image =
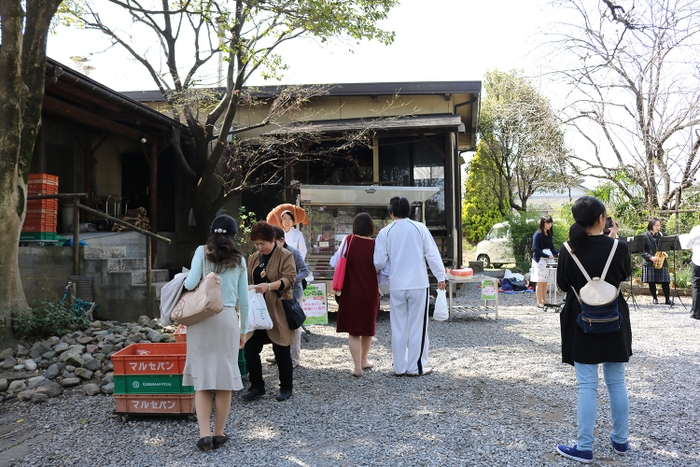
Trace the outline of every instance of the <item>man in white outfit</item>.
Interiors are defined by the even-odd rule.
[[[432,368],[428,367],[429,280],[425,264],[427,262],[433,275],[438,279],[438,289],[445,290],[445,274],[443,262],[434,239],[425,225],[410,219],[411,207],[407,199],[403,197],[393,197],[388,208],[393,222],[381,230],[376,239],[373,259],[376,270],[381,272],[389,260],[391,264],[389,276],[390,304],[390,319],[392,334],[393,367],[396,375],[420,376],[432,373]]]

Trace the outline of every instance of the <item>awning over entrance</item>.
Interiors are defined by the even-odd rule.
[[[397,196],[404,196],[411,204],[424,202],[439,191],[439,188],[433,187],[355,186],[300,185],[300,205],[305,206],[323,205],[342,206],[387,206],[391,198]]]
[[[419,115],[403,117],[386,117],[328,120],[313,121],[297,123],[265,133],[269,135],[277,135],[304,132],[337,133],[370,129],[379,130],[405,130],[409,129],[418,130],[451,128],[458,129],[463,123],[459,114],[431,114],[429,115]]]

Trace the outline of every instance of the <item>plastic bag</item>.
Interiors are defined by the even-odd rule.
[[[264,296],[256,292],[254,288],[248,289],[248,298],[249,308],[246,333],[256,330],[263,330],[272,329],[274,325],[269,314]]]
[[[433,319],[439,321],[444,321],[448,319],[449,315],[445,290],[438,289],[435,304],[435,310],[433,315]]]

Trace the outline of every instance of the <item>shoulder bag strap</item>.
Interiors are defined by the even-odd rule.
[[[347,257],[348,252],[350,247],[350,245],[355,235],[351,234],[350,235],[346,237],[346,239],[344,251],[340,256]],[[348,239],[349,237],[349,241]]]

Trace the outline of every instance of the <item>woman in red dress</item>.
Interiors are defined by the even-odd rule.
[[[373,262],[375,225],[370,215],[364,212],[358,214],[353,220],[353,234],[346,238],[344,242],[350,242],[347,253],[345,278],[337,318],[337,332],[349,332],[349,348],[355,365],[352,375],[358,377],[362,376],[365,369],[372,368],[373,364],[367,358],[376,329],[376,322],[379,304],[379,292],[376,272]]]

